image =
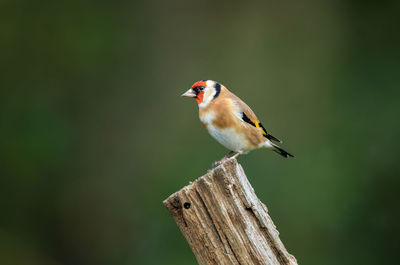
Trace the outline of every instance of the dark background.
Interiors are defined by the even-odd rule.
[[[0,88],[0,264],[56,265],[157,264],[176,265],[197,264],[188,245],[162,203],[163,199],[206,172],[212,162],[222,157],[227,151],[208,135],[199,121],[194,100],[181,98],[181,94],[199,79],[214,79],[225,85],[250,105],[271,133],[284,140],[283,147],[297,156],[293,159],[285,159],[267,150],[255,151],[239,159],[259,197],[267,206],[285,245],[301,264],[393,264],[398,258],[400,233],[398,220],[400,107],[399,1],[295,1],[291,2],[251,1],[19,1],[3,0],[0,4]]]

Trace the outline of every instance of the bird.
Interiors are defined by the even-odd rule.
[[[194,83],[191,88],[180,96],[185,97],[194,98],[198,104],[199,110],[199,119],[212,137],[218,142],[229,150],[229,153],[220,160],[213,164],[218,165],[231,158],[236,158],[242,154],[246,154],[251,151],[256,149],[265,148],[271,149],[285,158],[294,157],[294,156],[277,145],[283,142],[268,132],[248,105],[237,96],[230,91],[223,85],[215,81],[203,79]]]

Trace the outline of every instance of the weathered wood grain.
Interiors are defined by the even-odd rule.
[[[267,207],[258,199],[242,168],[235,159],[230,159],[223,164],[215,168],[189,185],[167,198],[164,203],[172,215],[180,229],[190,245],[200,265],[223,264],[248,265],[297,264],[296,259],[288,253],[280,239],[279,234],[268,213]]]

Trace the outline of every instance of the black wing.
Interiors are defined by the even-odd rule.
[[[261,129],[263,136],[272,141],[273,141],[277,142],[282,143],[282,141],[268,133],[264,127],[260,122],[261,121],[255,120],[251,120],[243,111],[242,114],[242,119],[243,121],[248,123],[257,128]]]

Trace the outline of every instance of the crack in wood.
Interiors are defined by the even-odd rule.
[[[241,265],[241,263],[232,247],[230,242],[225,233],[224,232],[225,239],[235,259],[239,265]]]
[[[267,227],[263,226],[261,223],[261,222],[254,211],[253,207],[246,207],[246,209],[249,213],[250,212],[253,217],[259,224],[265,232],[265,236],[269,245],[271,249],[274,253],[277,258],[281,260],[281,263],[286,264],[290,264],[288,259],[286,259],[282,252],[277,247],[277,245],[270,232]]]
[[[197,194],[204,209],[207,214],[208,217],[211,222],[213,229],[214,232],[217,236],[220,242],[223,243],[223,242],[216,226],[214,222],[213,218],[212,218],[207,206],[206,205],[202,197],[198,191],[199,190],[195,189],[196,194]]]

